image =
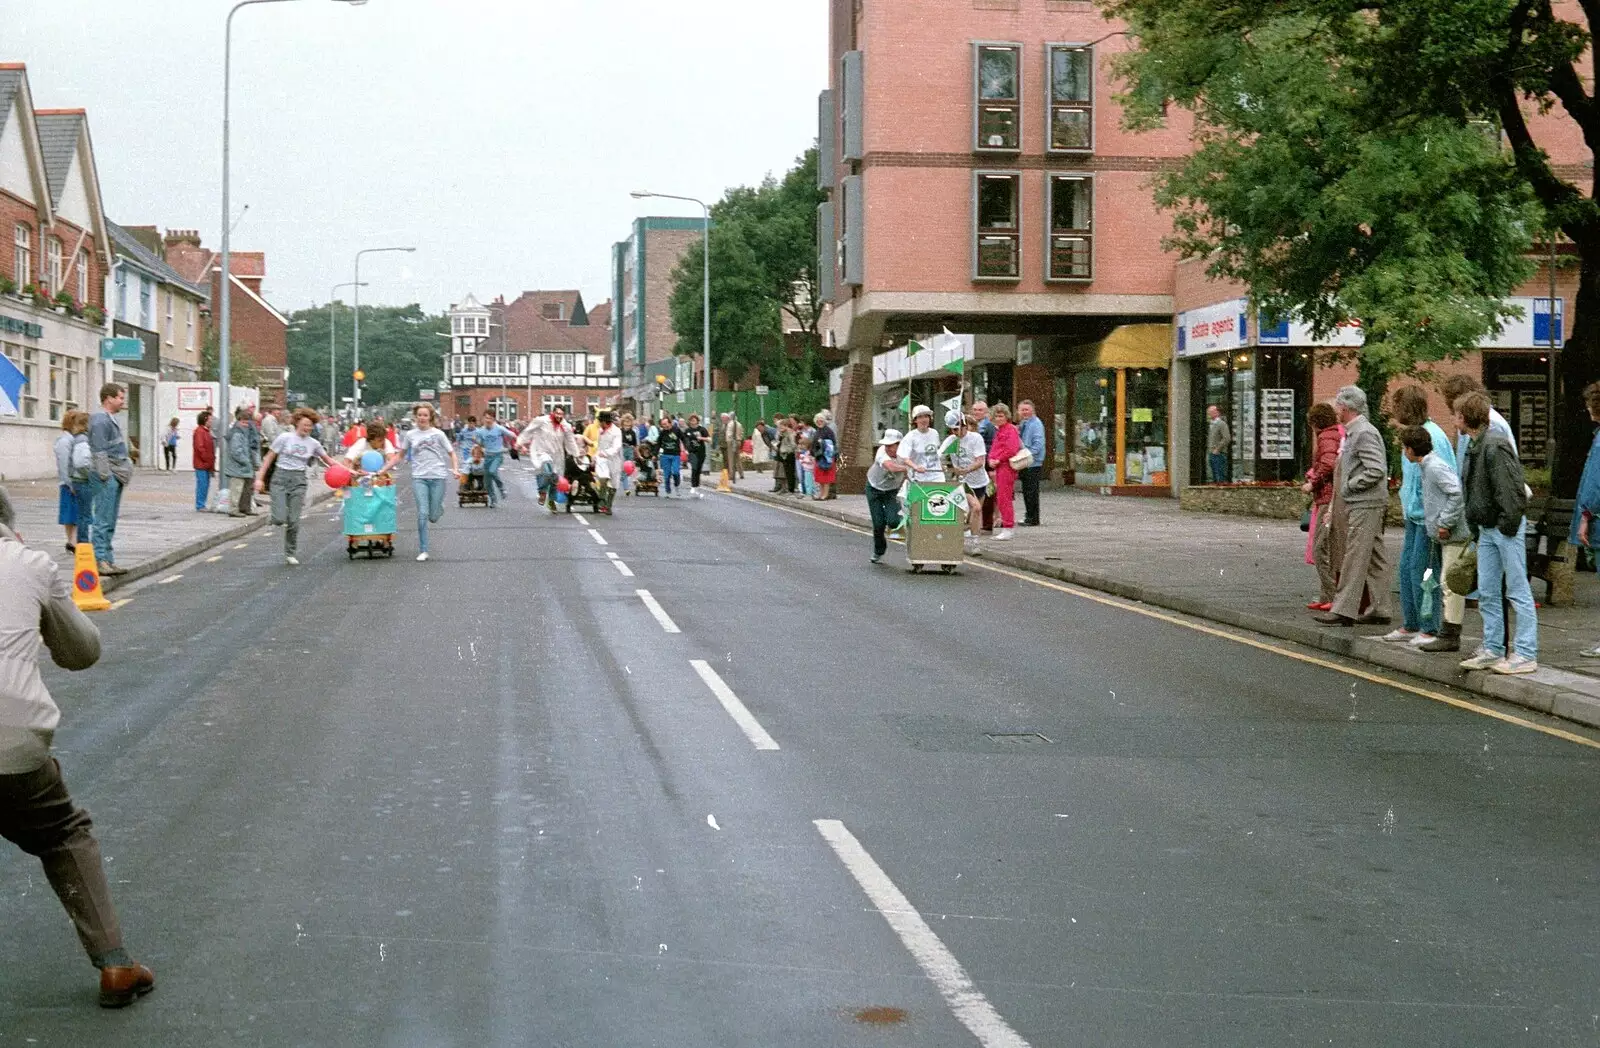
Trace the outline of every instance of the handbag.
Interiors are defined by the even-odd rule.
[[[1309,533],[1311,525],[1312,511],[1308,506],[1303,512],[1299,527],[1302,532]]]
[[[1033,453],[1025,446],[1009,458],[1008,463],[1014,470],[1019,471],[1032,467],[1034,463]]]
[[[1466,595],[1472,593],[1477,587],[1477,547],[1475,543],[1469,545],[1446,573],[1445,582],[1451,592],[1457,595]]]

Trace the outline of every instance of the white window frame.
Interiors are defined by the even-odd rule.
[[[1015,282],[1021,279],[1023,270],[1021,244],[1022,212],[1022,172],[1018,170],[993,170],[981,169],[974,172],[971,190],[971,277],[974,282]],[[979,227],[981,185],[984,179],[1009,179],[1013,185],[1014,224],[1010,227]],[[991,239],[1005,238],[1011,241],[1015,272],[1007,275],[980,273],[980,243],[986,236]]]
[[[1022,151],[1025,114],[1024,65],[1024,48],[1021,43],[1008,41],[973,41],[972,46],[972,147],[975,152],[986,153],[1017,154]],[[1015,63],[1014,77],[1015,95],[1008,99],[984,99],[981,78],[983,53],[988,50],[1008,50],[1014,55]],[[985,108],[997,111],[1010,108],[1012,112],[1015,142],[1010,145],[989,145],[979,137]]]
[[[559,407],[569,416],[573,410],[573,397],[569,394],[552,394],[548,393],[541,396],[541,413],[547,415],[552,411]]]
[[[1057,155],[1080,155],[1093,153],[1095,146],[1095,77],[1096,73],[1095,50],[1092,45],[1069,43],[1050,43],[1045,45],[1045,149],[1047,153]],[[1087,99],[1058,102],[1055,96],[1055,77],[1054,56],[1059,51],[1086,53],[1089,62],[1088,95]],[[1088,141],[1086,145],[1059,148],[1054,145],[1054,129],[1057,112],[1069,112],[1081,111],[1087,114]]]
[[[80,306],[87,306],[89,302],[89,254],[87,249],[80,249],[75,260],[77,291],[77,296]]]
[[[21,402],[19,406],[21,417],[27,419],[37,419],[38,415],[39,399],[36,394],[39,387],[38,380],[38,350],[6,342],[3,346],[3,353],[23,371],[27,381],[23,388]]]
[[[506,396],[495,396],[488,401],[487,410],[494,418],[502,422],[518,419],[519,411],[519,403],[514,397]]]
[[[175,306],[174,295],[169,287],[166,292],[165,337],[165,344],[170,347],[175,346]]]
[[[196,309],[194,301],[187,301],[186,306],[186,348],[191,351],[195,348],[195,331]]]
[[[1053,283],[1086,283],[1094,280],[1095,264],[1095,222],[1096,188],[1093,175],[1087,172],[1067,171],[1052,171],[1045,174],[1044,227],[1045,244],[1044,271],[1046,281]],[[1057,181],[1076,181],[1086,184],[1089,195],[1089,223],[1086,229],[1063,230],[1059,234],[1054,224],[1054,204]],[[1081,275],[1057,275],[1055,271],[1055,247],[1058,238],[1064,240],[1086,240],[1088,251],[1088,273]]]
[[[116,267],[114,279],[116,290],[115,314],[118,319],[127,321],[127,285],[128,271],[126,266],[120,264]]]
[[[473,354],[457,354],[453,361],[453,374],[459,376],[476,377],[478,373],[477,368],[477,356]]]
[[[31,257],[31,228],[23,222],[14,223],[14,260],[15,282],[19,290],[32,282]]]
[[[541,361],[542,373],[549,375],[574,375],[578,374],[576,358],[578,354],[570,353],[543,353]]]
[[[53,235],[47,238],[45,271],[41,274],[45,281],[44,288],[48,296],[52,297],[64,288],[63,254],[64,246],[60,238]]]

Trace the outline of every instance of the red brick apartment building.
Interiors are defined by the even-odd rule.
[[[850,354],[833,381],[848,461],[865,464],[877,429],[906,424],[897,407],[910,384],[915,400],[932,404],[955,395],[962,381],[940,367],[963,356],[967,393],[993,401],[1031,399],[1046,423],[1050,477],[1112,493],[1167,495],[1202,479],[1205,406],[1217,403],[1233,420],[1235,479],[1276,479],[1304,467],[1304,410],[1349,380],[1348,369],[1311,366],[1328,351],[1298,325],[1274,325],[1263,333],[1238,289],[1210,281],[1199,264],[1180,265],[1160,247],[1172,223],[1151,201],[1150,176],[1187,155],[1191,145],[1192,120],[1177,109],[1164,130],[1135,134],[1123,130],[1110,67],[1127,42],[1090,0],[830,0],[831,83],[819,104],[820,184],[830,197],[818,213],[824,299],[834,305],[826,339]],[[1529,316],[1459,365],[1480,372],[1527,437],[1530,460],[1543,456],[1544,383],[1534,381],[1550,336],[1548,274],[1542,272],[1517,293]],[[1572,171],[1591,161],[1576,127],[1554,115],[1535,119],[1541,143]],[[1572,296],[1574,275],[1564,274],[1555,312]],[[907,359],[903,346],[914,337],[933,350]],[[1203,340],[1186,337],[1190,326],[1208,332]]]
[[[285,406],[288,381],[287,344],[288,318],[265,299],[266,262],[264,253],[234,251],[230,253],[231,277],[229,281],[232,344],[244,350],[258,370],[261,407]],[[163,238],[166,263],[186,280],[211,289],[212,323],[217,323],[221,278],[220,253],[203,246],[197,230],[169,229]]]

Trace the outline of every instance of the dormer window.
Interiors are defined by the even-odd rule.
[[[555,303],[544,303],[541,309],[542,317],[547,320],[556,321],[564,320],[564,304],[557,302]]]

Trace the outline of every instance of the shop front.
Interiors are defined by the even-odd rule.
[[[1170,495],[1169,377],[1171,326],[1167,324],[1134,324],[1116,328],[1102,341],[1068,349],[1056,386],[1056,465],[1070,485],[1109,494],[1164,496]]]

